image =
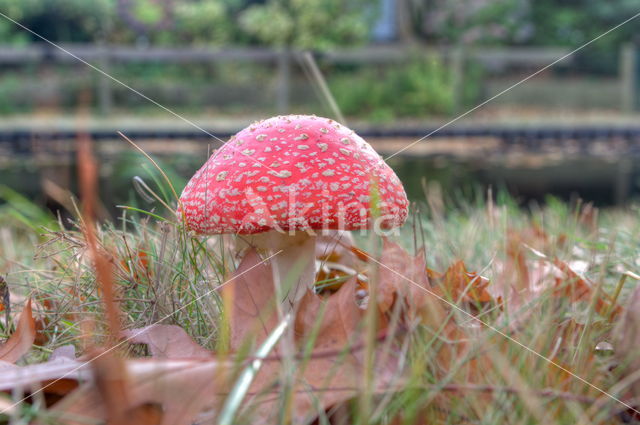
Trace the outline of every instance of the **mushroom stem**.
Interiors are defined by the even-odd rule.
[[[277,254],[271,260],[272,269],[276,293],[279,299],[283,314],[294,312],[298,303],[307,291],[311,289],[315,278],[315,249],[316,237],[301,231],[290,234],[273,231],[253,235],[246,241],[261,251],[266,251],[272,254]]]
[[[280,286],[281,292],[281,298],[284,314],[294,311],[298,303],[307,291],[311,289],[314,282],[315,274],[315,237],[310,237],[302,243],[283,248],[281,252],[275,256],[272,264],[275,284]]]

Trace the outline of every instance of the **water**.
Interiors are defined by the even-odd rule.
[[[485,195],[487,188],[493,187],[493,194],[503,189],[512,194],[520,204],[525,205],[531,200],[542,201],[550,194],[566,200],[577,197],[601,206],[623,202],[640,193],[640,169],[629,162],[622,162],[618,159],[586,158],[565,158],[553,161],[527,156],[520,159],[492,157],[464,159],[451,156],[409,157],[397,156],[388,162],[401,179],[411,200],[419,202],[426,200],[425,190],[429,191],[438,186],[445,199],[465,200]],[[146,158],[131,151],[100,155],[100,196],[106,208],[113,214],[117,214],[116,205],[133,204],[148,208],[153,207],[135,189],[132,181],[135,176],[139,176],[151,187],[161,193],[162,179]],[[33,157],[3,162],[0,166],[0,184],[5,185],[37,203],[55,208],[57,203],[44,193],[42,181],[48,180],[63,188],[68,187],[72,192],[76,192],[75,164],[72,158],[65,162],[37,162]],[[191,152],[155,156],[179,192],[191,176],[206,159],[206,155]],[[164,187],[165,195],[170,198],[169,191]]]

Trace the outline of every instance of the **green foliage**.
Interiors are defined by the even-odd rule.
[[[249,36],[253,42],[273,46],[288,46],[301,48],[324,49],[338,45],[359,43],[366,39],[372,13],[368,13],[370,0],[290,0],[286,1],[274,0],[246,7],[238,1],[212,0],[183,0],[173,2],[167,11],[160,3],[149,0],[132,0],[127,3],[126,12],[128,19],[123,19],[123,7],[118,5],[118,0],[99,0],[88,2],[84,0],[0,0],[0,11],[27,26],[48,39],[59,42],[93,42],[104,39],[114,43],[131,43],[136,41],[142,33],[149,42],[163,45],[244,43]],[[37,40],[36,36],[29,34],[9,21],[1,20],[0,25],[0,35],[5,43],[22,44]]]
[[[531,3],[531,20],[534,25],[534,34],[529,43],[537,45],[561,45],[569,47],[577,47],[594,39],[629,18],[638,13],[638,2],[634,0],[614,0],[603,2],[594,2],[587,0],[578,0],[570,2],[560,2],[556,0],[537,0]],[[621,43],[628,42],[636,39],[637,28],[637,20],[622,26],[589,46],[588,50],[579,53],[576,58],[576,65],[588,71],[602,73],[614,74],[617,69],[617,57]]]
[[[441,61],[433,59],[429,60],[417,59],[406,65],[383,70],[375,69],[367,69],[337,76],[330,79],[331,88],[341,109],[346,115],[367,116],[380,120],[391,119],[398,116],[444,115],[451,113],[454,103],[454,90],[449,70]]]
[[[420,8],[416,12],[423,35],[432,40],[452,44],[490,44],[518,42],[530,36],[531,26],[529,20],[529,0],[429,0]]]
[[[532,19],[535,23],[535,30],[534,41],[538,43],[572,46],[576,46],[587,42],[634,15],[638,12],[638,2],[634,0],[613,0],[605,2],[594,2],[586,0],[580,0],[569,2],[559,2],[555,0],[538,0],[532,3]],[[637,31],[637,27],[632,22],[613,32],[598,43],[608,45],[617,44],[624,40],[630,40]]]
[[[240,24],[245,31],[255,37],[257,41],[271,46],[300,48],[321,50],[336,46],[356,44],[364,41],[368,34],[369,21],[371,14],[365,13],[370,2],[366,0],[273,0],[260,5],[254,5],[243,11],[240,17]]]
[[[122,19],[117,0],[96,0],[92,1],[78,0],[0,0],[0,11],[50,40],[58,42],[93,42],[104,39],[116,43],[132,43],[138,38],[138,32]],[[157,2],[147,0],[131,1],[127,12],[131,18],[147,29],[146,37],[151,41],[158,44],[173,45],[188,43],[206,43],[219,44],[230,40],[234,34],[234,26],[230,19],[228,2],[221,0],[184,0],[173,3],[167,28],[154,28],[157,24],[165,18],[165,9]],[[0,20],[0,36],[5,43],[22,44],[40,40],[7,20]]]
[[[107,24],[114,13],[115,0],[93,0],[89,2],[84,0],[0,0],[0,11],[15,20],[34,30],[44,37],[55,41],[84,42],[93,41],[104,33]],[[20,28],[8,20],[2,19],[0,23],[0,32],[3,42],[8,43],[23,44],[29,41],[41,41],[40,39]]]
[[[161,4],[155,2],[138,0],[133,2],[131,11],[132,15],[136,17],[141,23],[148,25],[153,25],[159,23],[163,18],[164,12]]]
[[[40,231],[42,226],[47,226],[57,228],[54,218],[50,212],[41,206],[35,203],[21,194],[6,186],[0,184],[0,201],[4,202],[0,207],[0,217],[4,218],[4,224],[9,224],[25,226],[35,231]]]
[[[198,2],[182,2],[177,4],[175,11],[176,27],[182,29],[183,40],[194,42],[196,44],[203,44],[208,43],[221,44],[230,40],[233,33],[233,22],[229,19],[228,10],[223,1],[215,0],[205,0]]]

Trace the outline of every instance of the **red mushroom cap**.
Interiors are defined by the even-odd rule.
[[[290,230],[329,229],[352,230],[372,227],[372,208],[381,228],[390,228],[402,225],[407,217],[408,202],[403,186],[393,171],[365,140],[346,127],[330,119],[313,116],[291,115],[275,117],[255,123],[237,133],[205,163],[187,184],[180,197],[180,203],[188,227],[200,234],[237,233],[257,233],[273,229]],[[372,199],[378,200],[372,205]]]

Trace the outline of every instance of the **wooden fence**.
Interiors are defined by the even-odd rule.
[[[292,68],[301,60],[305,52],[250,48],[172,48],[90,45],[61,45],[62,50],[48,44],[23,47],[0,46],[0,65],[18,65],[54,63],[71,64],[85,61],[108,73],[112,65],[127,63],[162,63],[173,64],[243,62],[276,66],[277,90],[276,100],[278,111],[288,111],[290,101]],[[382,65],[402,63],[417,57],[438,57],[450,67],[454,82],[454,91],[459,104],[461,86],[464,79],[465,64],[471,61],[478,63],[491,72],[496,72],[513,67],[522,67],[535,71],[548,65],[569,53],[569,49],[543,47],[452,49],[435,49],[422,46],[392,45],[380,45],[338,50],[312,54],[316,61],[322,64],[357,64]],[[621,50],[618,80],[620,89],[620,109],[629,112],[637,108],[639,67],[638,48],[632,45],[624,45]],[[97,92],[101,113],[108,114],[114,105],[113,87],[115,82],[102,75]],[[570,55],[555,66],[568,66],[573,60]]]

